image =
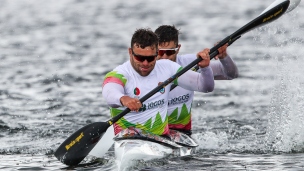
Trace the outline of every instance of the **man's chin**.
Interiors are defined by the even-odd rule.
[[[142,76],[148,76],[149,75],[151,71],[141,71],[140,74]]]

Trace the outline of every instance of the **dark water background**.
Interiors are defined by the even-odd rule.
[[[180,54],[194,53],[206,47],[211,48],[213,44],[229,35],[259,15],[273,0],[247,1],[242,0],[228,1],[213,0],[195,1],[170,0],[124,1],[114,0],[106,1],[64,0],[60,1],[10,0],[0,0],[0,170],[116,170],[112,149],[106,154],[105,159],[93,165],[74,168],[68,168],[52,156],[57,147],[73,132],[90,123],[109,119],[109,111],[101,95],[102,90],[101,85],[105,73],[128,59],[127,49],[132,35],[136,28],[148,27],[154,30],[161,24],[173,24],[181,30],[180,42],[182,46]],[[303,126],[304,121],[303,62],[304,8],[302,3],[296,9],[270,24],[247,33],[228,48],[239,69],[240,77],[232,81],[216,81],[215,91],[208,94],[196,93],[193,105],[193,136],[200,144],[197,154],[184,158],[176,158],[137,164],[130,170],[141,170],[148,167],[157,170],[304,170],[304,135]]]

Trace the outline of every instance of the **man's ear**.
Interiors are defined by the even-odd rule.
[[[176,53],[177,54],[178,54],[181,47],[181,44],[178,44],[177,48],[178,46],[178,49]]]

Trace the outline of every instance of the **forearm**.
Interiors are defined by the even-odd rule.
[[[221,59],[216,61],[212,61],[212,63],[210,64],[212,68],[214,76],[214,79],[219,80],[231,80],[238,77],[238,69],[231,57],[228,55],[223,59]]]
[[[220,63],[221,62],[225,72],[227,76],[233,79],[233,78],[237,78],[238,76],[238,69],[236,65],[232,59],[228,54],[224,59],[220,59]]]
[[[123,86],[120,85],[115,83],[107,83],[107,84],[103,86],[102,93],[102,95],[106,101],[108,105],[114,108],[117,108],[122,106],[121,101],[120,103],[120,99],[123,95],[124,97],[124,90]]]

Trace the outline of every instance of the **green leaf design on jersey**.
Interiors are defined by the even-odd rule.
[[[128,122],[124,117],[123,117],[115,123],[117,124],[123,129],[130,128],[128,127],[133,127],[148,131],[154,134],[161,135],[162,135],[165,130],[165,129],[168,124],[168,117],[166,117],[164,123],[162,120],[161,114],[157,113],[154,123],[152,125],[152,118],[149,119],[143,124],[136,123],[136,124]],[[119,113],[123,111],[115,108],[110,108],[111,116],[113,117],[119,114]]]
[[[162,122],[161,114],[160,116],[159,112],[156,116],[155,120],[151,129],[150,129],[152,133],[159,135],[162,135],[165,129],[165,128],[168,124],[168,119],[167,115],[164,122]]]
[[[110,77],[114,77],[119,79],[121,81],[123,81],[121,82],[125,85],[127,81],[127,79],[123,76],[125,75],[120,74],[116,71],[112,71],[108,73],[107,73],[104,79],[105,81],[106,79],[106,78]]]
[[[168,119],[169,123],[173,123],[177,120],[178,114],[178,108],[176,108],[170,115]]]
[[[172,82],[176,85],[178,85],[178,78],[177,78]],[[176,71],[178,72],[184,68],[182,67],[181,67]]]
[[[181,109],[181,113],[179,117],[178,116],[178,109],[176,108],[170,115],[168,119],[169,124],[180,124],[185,125],[189,123],[191,119],[191,115],[187,108],[187,107],[184,103]]]
[[[124,119],[126,118],[122,118],[119,120],[120,122],[123,126],[121,127],[125,128],[132,127],[136,127],[136,124],[133,124],[129,122],[126,120]]]
[[[152,118],[150,118],[144,125],[145,128],[151,128],[152,122]]]

